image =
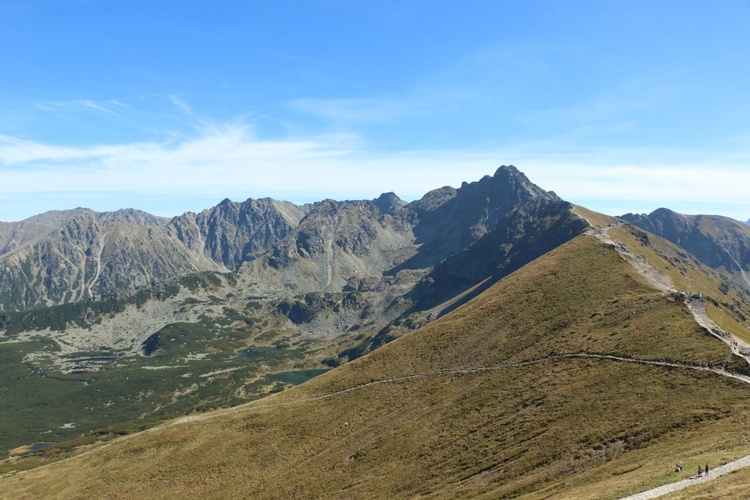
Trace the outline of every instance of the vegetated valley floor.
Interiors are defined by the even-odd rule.
[[[216,417],[170,425],[132,436],[76,458],[0,479],[0,496],[6,498],[173,497],[300,497],[380,495],[453,497],[463,495],[593,498],[616,498],[675,480],[672,466],[679,461],[688,471],[704,462],[719,464],[750,453],[750,439],[736,431],[750,425],[750,384],[708,372],[595,357],[567,357],[560,354],[604,355],[747,372],[747,364],[696,324],[684,304],[671,301],[647,285],[614,249],[583,235],[512,274],[474,300],[432,324],[297,387]],[[442,372],[504,365],[508,367],[470,372]],[[340,391],[336,396],[308,400]]]
[[[43,442],[52,444],[36,455],[19,461],[0,463],[0,473],[17,468],[24,468],[69,452],[72,447],[147,428],[190,411],[202,411],[244,403],[300,382],[293,378],[310,377],[329,368],[320,362],[343,348],[336,342],[326,341],[289,330],[281,319],[258,311],[251,300],[240,301],[218,296],[224,278],[219,275],[189,277],[202,282],[185,288],[182,296],[160,301],[143,301],[141,314],[123,315],[135,322],[162,306],[188,311],[183,319],[159,319],[149,357],[135,354],[131,350],[104,349],[63,353],[54,340],[79,329],[82,336],[90,332],[70,322],[62,331],[51,331],[45,320],[57,318],[67,312],[106,307],[106,302],[86,302],[15,314],[17,332],[12,332],[0,338],[0,456],[23,445]],[[104,324],[94,326],[106,331],[109,313],[103,310]],[[110,306],[116,308],[138,309],[135,304]],[[145,329],[149,326],[139,325],[133,329]]]

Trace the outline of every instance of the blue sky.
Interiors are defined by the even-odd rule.
[[[0,221],[19,220],[47,210],[85,206],[99,211],[133,207],[167,217],[210,207],[227,197],[237,201],[268,196],[300,203],[325,199],[371,199],[388,190],[410,201],[434,188],[477,180],[503,164],[514,164],[536,183],[570,201],[609,214],[650,211],[663,206],[685,213],[717,213],[743,220],[750,218],[750,7],[749,1],[580,1],[574,0],[462,1],[321,0],[317,1],[75,0],[0,0]]]

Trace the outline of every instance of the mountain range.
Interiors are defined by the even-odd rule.
[[[301,371],[310,374],[351,361],[453,310],[507,275],[585,230],[588,224],[573,211],[573,205],[533,184],[513,166],[502,166],[492,175],[456,188],[442,187],[409,204],[389,192],[371,201],[324,201],[303,206],[267,199],[238,203],[226,200],[210,210],[167,220],[132,210],[101,214],[82,209],[50,213],[0,227],[0,334],[0,353],[15,361],[0,368],[8,378],[18,378],[5,407],[7,416],[0,419],[0,451],[43,437],[60,440],[140,416],[163,418],[192,408],[241,403],[284,387],[273,373]],[[56,373],[86,383],[71,393],[59,390],[60,378],[45,375]],[[96,410],[83,418],[71,400],[85,401]],[[144,385],[163,387],[144,397]],[[175,376],[157,377],[166,366]],[[32,411],[39,404],[50,411]],[[108,405],[120,399],[123,407]]]
[[[253,200],[238,203],[227,200],[199,214],[187,213],[169,220],[133,210],[99,213],[84,209],[46,213],[21,222],[0,224],[0,307],[6,310],[22,310],[42,306],[58,305],[111,294],[127,295],[155,283],[202,271],[231,272],[249,268],[248,274],[266,275],[270,287],[285,292],[339,292],[346,288],[362,288],[405,271],[419,274],[442,263],[440,271],[460,286],[472,285],[490,269],[519,258],[511,247],[526,244],[517,235],[553,229],[537,222],[545,219],[560,234],[535,239],[529,252],[521,251],[531,257],[547,251],[582,229],[582,223],[568,212],[571,205],[533,185],[515,167],[502,167],[492,176],[456,189],[447,187],[432,191],[416,202],[406,203],[390,192],[374,200],[337,202],[332,200],[301,206],[269,199]],[[521,227],[512,221],[520,214],[537,227]],[[498,248],[491,257],[480,249],[490,244]],[[458,254],[474,246],[482,264],[468,253]],[[509,268],[521,266],[526,257]],[[443,290],[431,290],[432,294],[444,294]]]
[[[204,212],[165,219],[133,210],[99,214],[85,209],[48,213],[17,223],[0,223],[0,376],[5,380],[0,445],[11,456],[0,469],[13,473],[0,481],[0,496],[44,495],[56,490],[59,497],[286,496],[367,496],[616,497],[669,481],[673,462],[728,461],[741,455],[734,430],[750,419],[746,395],[750,372],[749,226],[720,216],[686,216],[667,210],[611,217],[576,206],[537,186],[513,166],[505,166],[475,182],[437,189],[410,204],[387,192],[374,200],[321,202],[301,206],[269,199],[224,202]],[[18,470],[79,455],[76,459],[22,473]]]

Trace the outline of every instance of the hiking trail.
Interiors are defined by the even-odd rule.
[[[49,466],[81,458],[99,451],[126,440],[167,428],[251,411],[317,402],[374,386],[424,378],[451,375],[464,375],[533,365],[566,358],[579,358],[600,359],[613,361],[692,370],[712,373],[720,376],[732,378],[750,385],[750,377],[713,368],[666,361],[650,360],[606,354],[580,352],[576,353],[554,353],[544,357],[530,360],[501,363],[497,365],[464,369],[444,369],[397,377],[375,380],[332,392],[311,397],[274,403],[259,404],[249,403],[241,406],[214,412],[209,414],[186,416],[164,424],[132,434],[116,438],[111,441],[97,445],[90,450],[49,464]],[[750,455],[738,460],[717,468],[716,478],[721,473],[723,467],[734,466],[734,468],[723,473],[750,465]],[[30,471],[16,471],[0,476],[0,480],[5,477],[22,474]],[[692,482],[680,489],[696,483]],[[741,465],[732,465],[736,462]]]

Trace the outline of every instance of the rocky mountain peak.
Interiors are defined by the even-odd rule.
[[[407,203],[402,200],[393,192],[382,193],[378,198],[372,201],[375,205],[382,213],[392,215],[399,209],[407,205]]]
[[[420,199],[409,206],[418,212],[428,212],[436,209],[456,197],[458,191],[454,188],[449,186],[445,186],[440,188],[430,191]]]
[[[100,221],[107,222],[115,222],[135,224],[141,226],[164,226],[169,223],[169,218],[158,217],[146,212],[134,209],[122,209],[112,212],[103,212],[97,216]]]
[[[406,269],[414,269],[438,266],[435,271],[445,278],[442,282],[451,286],[470,286],[500,267],[512,268],[509,262],[527,262],[527,258],[571,238],[583,228],[570,215],[570,204],[533,184],[513,166],[502,166],[494,174],[470,183],[464,182],[459,189],[447,187],[429,192],[420,200],[408,206],[413,212],[415,224],[413,230],[420,251],[399,267]],[[429,293],[439,298],[445,296],[445,289]],[[545,234],[544,241],[531,236],[532,233]],[[536,239],[536,246],[525,247],[526,242]]]
[[[492,177],[487,176],[475,184],[481,185],[483,183],[487,185],[491,194],[493,194],[498,198],[503,198],[507,197],[518,202],[525,202],[532,198],[542,198],[552,201],[562,201],[557,195],[550,191],[546,191],[530,181],[528,177],[522,172],[512,165],[503,165],[497,169]]]
[[[53,232],[58,230],[69,221],[84,214],[93,214],[94,212],[88,209],[78,208],[69,210],[53,211],[46,212],[18,222],[3,223],[0,226],[0,254],[13,251],[29,242],[34,241]]]
[[[277,201],[269,198],[257,199],[252,198],[240,203],[226,199],[214,208],[204,211],[194,219],[204,240],[204,245],[213,260],[221,263],[229,269],[235,270],[244,262],[252,259],[268,250],[282,239],[297,226],[306,213],[303,209],[291,203]]]
[[[329,199],[302,206],[267,198],[235,202],[227,198],[212,208],[167,219],[132,209],[101,213],[83,209],[45,214],[21,223],[0,225],[0,287],[0,303],[18,310],[44,303],[59,304],[113,291],[128,293],[151,282],[178,277],[194,271],[238,271],[244,265],[259,272],[277,273],[269,279],[310,291],[339,291],[352,280],[377,280],[387,273],[398,274],[401,268],[417,276],[493,232],[504,233],[529,232],[529,222],[542,215],[550,221],[566,210],[565,202],[531,183],[526,177],[513,166],[502,166],[492,175],[456,188],[446,186],[429,192],[417,202],[407,203],[390,191],[373,200],[337,201]],[[498,263],[494,261],[469,275],[470,281]]]

